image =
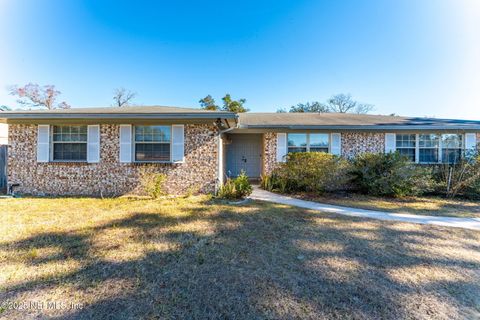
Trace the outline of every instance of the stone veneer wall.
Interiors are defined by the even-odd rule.
[[[385,152],[385,133],[374,133],[352,132],[341,133],[341,152],[343,157],[350,158],[354,157],[359,154],[368,152],[373,153],[381,153]]]
[[[385,151],[385,133],[372,133],[352,132],[350,133],[341,133],[342,156],[350,158],[362,153],[367,152],[380,153]],[[276,165],[276,152],[277,144],[276,133],[269,132],[264,134],[264,173],[269,175]],[[480,132],[477,139],[480,141]]]
[[[181,194],[191,187],[196,188],[202,192],[214,192],[217,176],[217,130],[213,125],[199,124],[191,124],[185,125],[185,162],[177,164],[153,164],[119,163],[119,125],[100,125],[100,163],[37,163],[36,156],[37,126],[13,124],[9,129],[10,146],[8,156],[8,175],[9,183],[17,183],[21,185],[16,188],[17,192],[38,195],[88,195],[101,196],[120,195],[133,192],[137,193],[141,191],[139,177],[141,170],[167,174],[166,191],[171,194]]]
[[[276,159],[277,141],[277,137],[276,133],[268,132],[263,135],[264,154],[263,157],[263,174],[270,174],[277,164]]]

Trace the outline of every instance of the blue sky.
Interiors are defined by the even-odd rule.
[[[376,106],[374,113],[480,119],[480,0],[385,0],[273,1],[124,1],[0,0],[0,104],[15,106],[15,99],[7,94],[6,86],[31,82],[56,85],[63,93],[61,98],[75,107],[110,106],[113,89],[121,86],[137,92],[136,103],[197,107],[199,99],[210,93],[218,100],[228,91],[235,98],[247,98],[247,106],[253,111],[273,111],[296,103],[316,100],[323,101],[335,93],[351,93],[356,99]]]

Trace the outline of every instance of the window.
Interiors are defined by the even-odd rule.
[[[446,134],[396,134],[396,150],[401,154],[408,156],[411,161],[419,163],[455,163],[464,156],[464,147],[465,149],[464,136],[461,134],[457,134],[450,133]]]
[[[55,161],[87,161],[87,126],[53,126],[52,134],[53,136],[52,142],[53,146],[52,150],[52,159]]]
[[[409,158],[412,162],[416,162],[416,135],[414,134],[397,134],[396,137],[396,150],[401,154]]]
[[[439,136],[436,134],[419,134],[419,163],[435,163],[439,161],[439,151],[438,153],[439,145]]]
[[[309,137],[309,151],[314,152],[324,152],[328,153],[329,151],[329,134],[310,134]]]
[[[288,152],[308,152],[306,151],[315,152],[329,152],[329,148],[330,140],[329,134],[317,133],[313,133],[309,134],[305,133],[288,133]]]
[[[307,150],[307,134],[299,133],[291,133],[293,134],[288,134],[288,152],[306,152]]]
[[[463,149],[463,136],[459,134],[443,134],[441,138],[442,140],[441,144],[442,146],[442,163],[454,163],[458,161],[462,157]]]
[[[171,143],[171,126],[134,126],[135,152],[135,161],[148,161],[169,162],[171,159],[170,155]]]

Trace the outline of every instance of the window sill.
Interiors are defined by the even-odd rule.
[[[134,161],[129,164],[137,165],[141,165],[156,164],[163,165],[174,164],[178,164],[185,163],[185,161],[171,162],[173,161]]]
[[[55,160],[57,161],[52,161],[46,162],[47,164],[58,165],[87,165],[92,164],[87,161],[85,160],[86,161],[81,160],[83,161],[61,161]]]

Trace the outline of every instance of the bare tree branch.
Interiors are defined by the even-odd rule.
[[[357,101],[353,100],[351,94],[338,94],[333,96],[327,101],[330,112],[344,113],[348,113],[365,114],[373,110],[374,106],[370,104],[364,104]]]
[[[58,108],[66,109],[71,107],[65,102],[60,103],[56,105],[56,99],[61,93],[60,91],[56,90],[54,85],[46,85],[42,87],[37,84],[29,83],[22,87],[15,85],[9,89],[11,95],[19,97],[16,101],[20,104],[32,108],[40,108],[44,107],[50,110]]]
[[[114,90],[114,94],[113,99],[114,101],[113,106],[118,107],[123,107],[128,106],[130,105],[132,101],[137,95],[136,93],[131,91],[124,88],[118,88]]]

